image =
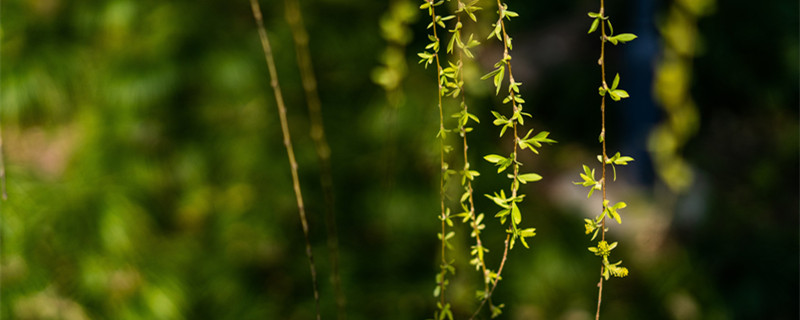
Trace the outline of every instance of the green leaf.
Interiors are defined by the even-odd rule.
[[[594,190],[601,190],[602,186],[600,182],[595,180],[594,175],[596,170],[591,169],[587,166],[583,164],[584,173],[579,174],[584,181],[582,182],[572,182],[576,185],[581,185],[587,187],[591,187],[591,188],[586,198],[590,198]]]
[[[518,176],[518,180],[522,183],[525,184],[528,182],[534,182],[538,181],[542,179],[542,176],[539,175],[535,173],[529,173],[527,174],[523,174]]]
[[[458,33],[457,31],[451,38],[447,46],[447,53],[452,53],[455,41],[457,39]]]
[[[505,216],[507,216],[510,212],[510,210],[509,209],[505,209],[497,212],[494,217],[497,218],[501,218],[502,223],[504,223]]]
[[[489,154],[491,155],[486,155],[484,158],[485,160],[495,164],[502,162],[507,160],[508,159],[504,157],[499,155],[493,154]]]
[[[478,123],[480,123],[479,118],[476,116],[472,114],[468,113],[466,114],[468,118],[473,120]]]
[[[617,100],[617,101],[623,98],[628,98],[629,96],[629,95],[625,90],[619,89],[617,89],[612,92],[620,98],[618,99]]]
[[[622,156],[615,160],[614,161],[615,164],[620,165],[627,165],[629,161],[633,161],[635,160],[631,157],[627,156]]]
[[[601,19],[597,18],[592,22],[592,24],[587,34],[590,34],[597,30],[597,29],[599,25],[600,20]],[[590,15],[591,17],[591,12]]]
[[[619,42],[624,43],[631,41],[637,38],[638,37],[634,34],[630,33],[624,33],[620,34],[613,37],[619,41]]]
[[[612,91],[617,88],[617,87],[619,83],[620,78],[618,73],[617,73],[613,81],[611,89]]]
[[[492,24],[492,25],[494,28],[487,38],[487,40],[492,38],[493,36],[497,38],[499,40],[497,41],[502,41],[501,38],[500,34],[502,26],[498,23],[494,23],[496,24]]]
[[[547,131],[542,131],[532,138],[529,140],[536,142],[540,144],[536,144],[537,148],[541,146],[540,142],[541,143],[546,143],[550,144],[557,143],[557,141],[548,138],[549,134],[551,134]]]
[[[504,304],[501,304],[497,306],[490,304],[491,316],[492,319],[496,318],[502,314],[502,309],[500,309],[504,307]]]
[[[613,264],[609,263],[606,261],[604,261],[605,269],[609,271],[607,272],[609,273],[615,277],[617,277],[621,278],[627,276],[629,272],[627,268],[619,266],[620,265],[622,261],[618,261],[618,262]],[[607,278],[606,274],[603,275]]]
[[[520,239],[523,245],[526,249],[529,249],[529,246],[526,241],[524,237],[520,237],[519,239]]]
[[[521,214],[516,204],[517,203],[512,202],[511,209],[512,218],[514,222],[514,224],[518,225],[521,221]]]
[[[504,74],[505,68],[501,66],[498,70],[500,71],[494,76],[494,84],[496,88],[496,95],[499,94],[499,91],[501,87],[502,81],[504,77]]]
[[[536,235],[535,230],[537,229],[533,228],[528,228],[520,231],[520,236],[524,238],[525,237],[532,237]]]
[[[497,173],[498,172],[499,173],[503,171],[509,167],[513,162],[513,159],[501,156],[499,155],[491,154],[484,157],[485,160],[490,162],[498,166],[499,166]]]
[[[605,201],[607,202],[603,204],[607,207],[605,209],[605,213],[607,214],[618,222],[618,224],[621,224],[621,217],[618,213],[617,210],[622,209],[627,207],[627,204],[624,202],[620,202],[610,207],[606,206],[608,205],[608,200]]]
[[[484,80],[491,78],[490,77],[496,76],[495,75],[500,72],[501,68],[498,68],[486,74],[479,79]]]
[[[621,99],[619,95],[616,92],[616,90],[612,90],[608,92],[613,101],[619,101]]]

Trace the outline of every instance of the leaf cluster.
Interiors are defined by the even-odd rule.
[[[594,19],[592,23],[588,32],[590,34],[597,30],[598,26],[600,25],[601,21],[605,21],[609,29],[609,34],[604,35],[604,39],[610,42],[615,45],[619,43],[625,43],[633,40],[637,38],[636,34],[628,33],[624,33],[614,36],[613,27],[608,17],[603,17],[600,13],[590,12],[588,14],[589,17]]]
[[[616,242],[609,244],[605,241],[600,241],[596,247],[592,247],[588,248],[588,250],[598,256],[602,256],[603,260],[603,266],[604,266],[602,275],[606,281],[611,276],[617,277],[621,278],[627,276],[629,272],[627,268],[620,266],[622,260],[612,264],[608,260],[611,251],[616,247],[618,243]]]
[[[616,170],[615,165],[627,165],[629,161],[634,161],[633,157],[627,156],[621,156],[620,152],[618,152],[610,158],[606,159],[605,164],[608,164],[612,166],[613,176],[613,181],[616,181]],[[597,156],[598,161],[602,163],[602,154]]]
[[[604,81],[603,86],[599,87],[598,91],[601,96],[605,96],[607,92],[611,98],[615,101],[619,101],[624,98],[628,98],[629,94],[625,90],[617,89],[620,79],[619,74],[616,74],[610,89]]]
[[[613,180],[616,181],[616,165],[626,165],[635,159],[628,156],[623,156],[618,152],[609,159],[606,154],[605,127],[605,97],[607,93],[615,101],[630,97],[628,92],[618,88],[621,79],[617,72],[609,88],[605,78],[605,52],[603,48],[598,62],[601,66],[603,75],[602,84],[598,89],[599,96],[603,97],[601,105],[602,115],[602,127],[598,140],[602,145],[602,154],[597,157],[602,167],[602,177],[598,180],[595,176],[595,169],[583,164],[583,171],[580,175],[582,181],[572,183],[590,188],[587,197],[589,199],[595,190],[603,190],[603,210],[601,214],[593,219],[584,219],[585,234],[592,234],[591,240],[594,241],[599,233],[603,233],[602,240],[598,242],[597,246],[587,248],[591,252],[602,257],[602,277],[607,280],[610,276],[623,277],[628,274],[627,268],[620,266],[621,261],[611,264],[608,259],[611,251],[617,246],[617,242],[609,244],[605,240],[606,225],[605,218],[614,219],[619,225],[623,221],[618,211],[628,206],[625,202],[619,202],[610,206],[610,201],[606,199],[606,165],[611,165],[613,172]],[[628,42],[637,38],[635,34],[625,33],[615,35],[612,23],[608,17],[603,14],[604,8],[601,1],[600,12],[589,12],[588,16],[593,19],[587,34],[595,32],[599,27],[601,31],[601,40],[604,49],[606,41],[615,45]],[[597,317],[599,318],[600,302],[598,299],[598,310]],[[602,293],[602,280],[599,287]],[[608,33],[605,31],[608,26]]]

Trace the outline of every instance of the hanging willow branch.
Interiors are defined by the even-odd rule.
[[[332,271],[331,280],[334,288],[338,314],[338,319],[344,319],[345,313],[345,297],[342,291],[339,271],[338,234],[336,221],[332,174],[330,160],[331,151],[326,137],[321,108],[322,104],[319,95],[309,48],[309,37],[304,25],[298,0],[286,0],[286,18],[291,28],[303,87],[305,94],[311,122],[310,135],[314,143],[321,169],[320,178],[325,205],[325,218],[327,230],[327,243]]]
[[[261,10],[257,0],[250,0],[251,7],[255,21],[256,21],[261,42],[270,75],[270,83],[275,95],[276,103],[278,108],[283,137],[284,144],[286,148],[290,164],[294,191],[296,198],[305,240],[306,252],[308,258],[312,280],[316,309],[316,319],[321,320],[320,309],[319,294],[317,280],[316,270],[309,238],[309,229],[306,217],[305,210],[298,177],[298,167],[295,157],[291,141],[290,133],[286,116],[286,110],[278,80],[277,73],[267,33],[264,27]]]
[[[520,185],[541,180],[542,176],[535,173],[521,173],[522,164],[518,159],[519,153],[527,149],[536,154],[542,145],[556,143],[556,141],[548,138],[550,132],[542,131],[532,137],[533,129],[528,130],[524,136],[520,135],[526,117],[531,118],[531,114],[523,111],[525,102],[521,93],[522,83],[515,80],[512,69],[512,57],[510,53],[513,47],[512,39],[507,32],[505,21],[520,16],[515,12],[508,9],[508,5],[496,0],[498,19],[493,25],[494,29],[489,35],[488,39],[495,38],[503,43],[503,58],[494,65],[495,69],[481,78],[485,80],[491,78],[496,89],[496,95],[500,93],[503,83],[507,79],[507,95],[503,100],[503,104],[511,104],[511,115],[507,116],[496,111],[492,111],[494,118],[493,124],[501,128],[500,138],[510,129],[513,141],[512,153],[508,156],[493,154],[486,155],[484,159],[498,167],[497,173],[502,173],[510,167],[513,171],[505,175],[511,180],[509,197],[503,189],[491,195],[485,195],[501,208],[495,217],[499,218],[500,223],[507,226],[502,260],[496,273],[490,271],[488,276],[492,284],[490,290],[484,293],[481,303],[471,318],[476,317],[488,300],[492,318],[501,315],[503,304],[493,305],[490,300],[497,286],[502,279],[501,275],[508,256],[508,251],[514,248],[515,243],[519,240],[525,248],[530,247],[525,239],[536,236],[535,228],[522,228],[523,215],[519,207],[526,196],[520,190]]]
[[[592,242],[600,232],[600,240],[595,247],[589,247],[588,250],[596,255],[602,257],[598,287],[596,319],[599,320],[602,301],[603,286],[604,280],[608,280],[610,276],[621,277],[627,276],[628,272],[627,268],[620,266],[621,262],[609,263],[610,252],[617,246],[617,242],[610,243],[606,242],[606,218],[613,218],[618,224],[622,221],[618,211],[627,206],[625,202],[621,202],[611,205],[607,197],[607,186],[609,175],[607,175],[607,166],[611,165],[613,172],[613,180],[616,180],[616,172],[615,165],[623,166],[634,159],[627,156],[623,156],[618,152],[610,159],[607,154],[606,141],[606,95],[615,101],[630,97],[626,91],[618,88],[620,81],[619,73],[615,77],[610,87],[606,79],[605,48],[607,41],[615,45],[636,39],[635,35],[628,33],[614,34],[613,27],[609,19],[605,14],[604,0],[600,0],[600,7],[599,12],[589,12],[588,16],[593,19],[588,33],[592,33],[599,29],[601,42],[598,63],[601,70],[601,86],[597,89],[601,99],[601,127],[600,134],[598,139],[602,146],[602,154],[597,157],[601,164],[601,175],[600,180],[595,180],[595,170],[583,164],[584,173],[580,175],[583,181],[574,183],[591,188],[587,197],[591,197],[594,190],[601,190],[602,196],[602,213],[593,219],[585,219],[585,234],[593,233]]]
[[[2,135],[2,128],[0,125],[0,192],[2,200],[7,200],[6,179],[6,174],[4,160],[4,153]]]

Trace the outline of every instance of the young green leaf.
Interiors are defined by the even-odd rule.
[[[515,225],[518,225],[521,221],[521,215],[520,211],[517,206],[515,202],[512,202],[511,207],[511,212],[513,221]]]
[[[502,81],[504,77],[505,68],[501,66],[502,67],[498,68],[499,72],[498,73],[494,75],[494,77],[493,81],[496,88],[496,95],[499,94],[499,91],[501,87]]]
[[[612,37],[614,38],[621,43],[625,43],[633,40],[637,38],[638,37],[634,34],[630,33],[623,33]]]
[[[599,25],[600,20],[599,18],[595,18],[593,21],[589,30],[587,33],[588,34],[590,34],[597,30],[597,29]],[[590,15],[591,17],[591,12]]]
[[[518,176],[518,180],[522,183],[525,184],[528,182],[534,182],[538,181],[542,179],[542,176],[539,175],[535,173],[529,173],[527,174],[523,174]]]
[[[491,155],[486,155],[484,158],[485,160],[495,164],[508,160],[504,157],[499,155],[493,154],[489,154]]]

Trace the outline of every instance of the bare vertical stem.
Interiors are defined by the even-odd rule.
[[[275,95],[276,103],[278,108],[284,143],[290,163],[294,191],[296,198],[305,240],[306,252],[308,258],[312,280],[316,309],[316,319],[321,320],[320,307],[320,301],[317,280],[316,270],[309,238],[309,229],[306,217],[305,210],[298,177],[298,167],[295,157],[291,141],[290,133],[286,116],[286,110],[278,80],[277,73],[267,33],[264,26],[260,7],[257,0],[250,0],[251,7],[255,21],[256,21],[261,42],[271,79],[270,83]]]
[[[605,212],[606,194],[606,162],[608,158],[606,151],[606,140],[605,136],[606,132],[605,127],[605,95],[602,95],[601,100],[601,133],[603,138],[601,142],[602,146],[602,175],[601,179],[602,199],[602,206],[601,210]],[[604,55],[605,51],[606,36],[605,21],[601,21],[601,53],[598,62],[601,68],[602,83],[604,88],[606,88],[605,67]],[[604,267],[601,263],[600,276],[598,284],[598,302],[596,314],[596,320],[599,320],[600,316],[600,309],[602,300],[603,278]],[[601,241],[605,241],[605,235],[606,231],[605,226],[605,215],[603,215],[601,222]],[[601,17],[604,17],[604,0],[600,0],[600,6],[599,13]]]
[[[302,19],[302,13],[298,0],[286,0],[286,18],[291,28],[304,91],[309,112],[311,125],[310,132],[321,167],[320,181],[323,191],[325,206],[325,218],[327,229],[327,242],[332,271],[331,279],[335,292],[338,315],[338,319],[344,319],[346,301],[341,286],[341,280],[339,272],[338,235],[335,213],[335,208],[332,175],[330,161],[330,148],[326,138],[317,84],[309,48],[309,37]]]
[[[446,169],[444,159],[444,137],[439,135],[440,147],[440,205],[441,235],[441,268],[444,270],[447,264],[446,255],[446,220],[447,220],[445,208],[445,180]],[[440,118],[439,134],[444,135],[445,130],[444,125],[442,105],[443,88],[441,79],[443,71],[440,61],[439,54],[439,50],[435,50],[435,57],[437,70],[438,102],[439,120]],[[430,3],[432,24],[433,36],[436,42],[440,42],[437,32],[437,25],[434,2],[433,0],[426,0]],[[445,304],[445,286],[444,271],[439,285],[440,289],[440,302],[443,307]]]
[[[2,135],[2,127],[0,124],[0,192],[2,200],[7,200],[6,181],[6,177],[4,159],[4,153]]]

